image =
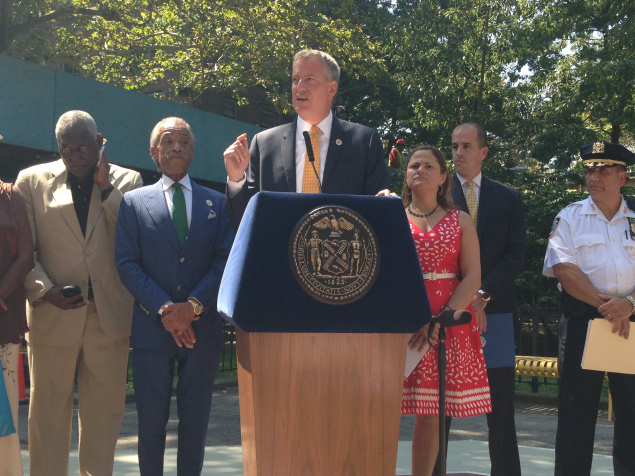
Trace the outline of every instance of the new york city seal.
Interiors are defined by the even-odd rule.
[[[289,245],[289,254],[292,271],[301,288],[314,299],[329,304],[339,305],[348,304],[359,299],[368,292],[376,280],[380,266],[380,255],[375,232],[363,217],[349,208],[334,205],[319,207],[306,214],[298,223],[291,237]]]

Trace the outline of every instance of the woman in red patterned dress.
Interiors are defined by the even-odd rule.
[[[450,195],[450,182],[444,155],[435,147],[421,146],[412,150],[408,159],[402,196],[421,265],[432,313],[437,316],[443,309],[471,309],[470,301],[480,286],[480,259],[478,239],[474,225],[469,215],[455,208]],[[446,416],[465,417],[491,412],[491,405],[488,381],[479,333],[474,321],[469,324],[446,329],[447,360],[446,379]],[[432,474],[439,448],[439,383],[438,352],[431,347],[424,354],[416,368],[404,382],[402,414],[415,414],[412,456],[412,476],[428,476]],[[424,326],[409,340],[409,347],[421,350],[428,342],[428,326]],[[435,336],[430,336],[430,343],[436,344]]]

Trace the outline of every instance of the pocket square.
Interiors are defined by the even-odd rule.
[[[216,212],[212,210],[210,210],[210,212],[208,216],[208,219],[212,219],[216,217]]]

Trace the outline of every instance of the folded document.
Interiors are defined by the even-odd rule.
[[[635,374],[635,323],[630,322],[630,334],[628,339],[621,337],[617,333],[613,334],[612,329],[612,324],[607,320],[598,318],[590,321],[588,327],[585,348],[582,359],[582,369],[595,370],[619,373],[631,374]]]

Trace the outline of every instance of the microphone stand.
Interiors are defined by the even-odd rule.
[[[446,336],[445,327],[440,323],[438,338],[438,355],[439,377],[439,449],[437,461],[440,476],[446,476],[446,444],[445,397],[445,375],[447,363],[446,348]]]
[[[303,135],[306,147],[306,150],[309,162],[310,162],[314,171],[317,181],[319,193],[322,193],[322,189],[319,174],[315,166],[315,160],[314,153],[311,141],[309,132],[303,131]]]
[[[439,324],[438,341],[438,346],[436,349],[438,353],[439,383],[439,448],[436,465],[440,476],[446,476],[446,454],[447,450],[446,435],[445,405],[446,395],[446,382],[445,377],[447,365],[446,344],[446,327],[453,327],[471,322],[471,314],[467,311],[456,311],[448,310],[443,312],[433,319],[431,326]],[[434,332],[434,327],[431,331]]]
[[[317,178],[317,182],[320,194],[322,193],[322,190],[318,172],[317,171],[315,166],[313,154],[312,153],[309,157],[309,160],[313,168],[315,174]]]

